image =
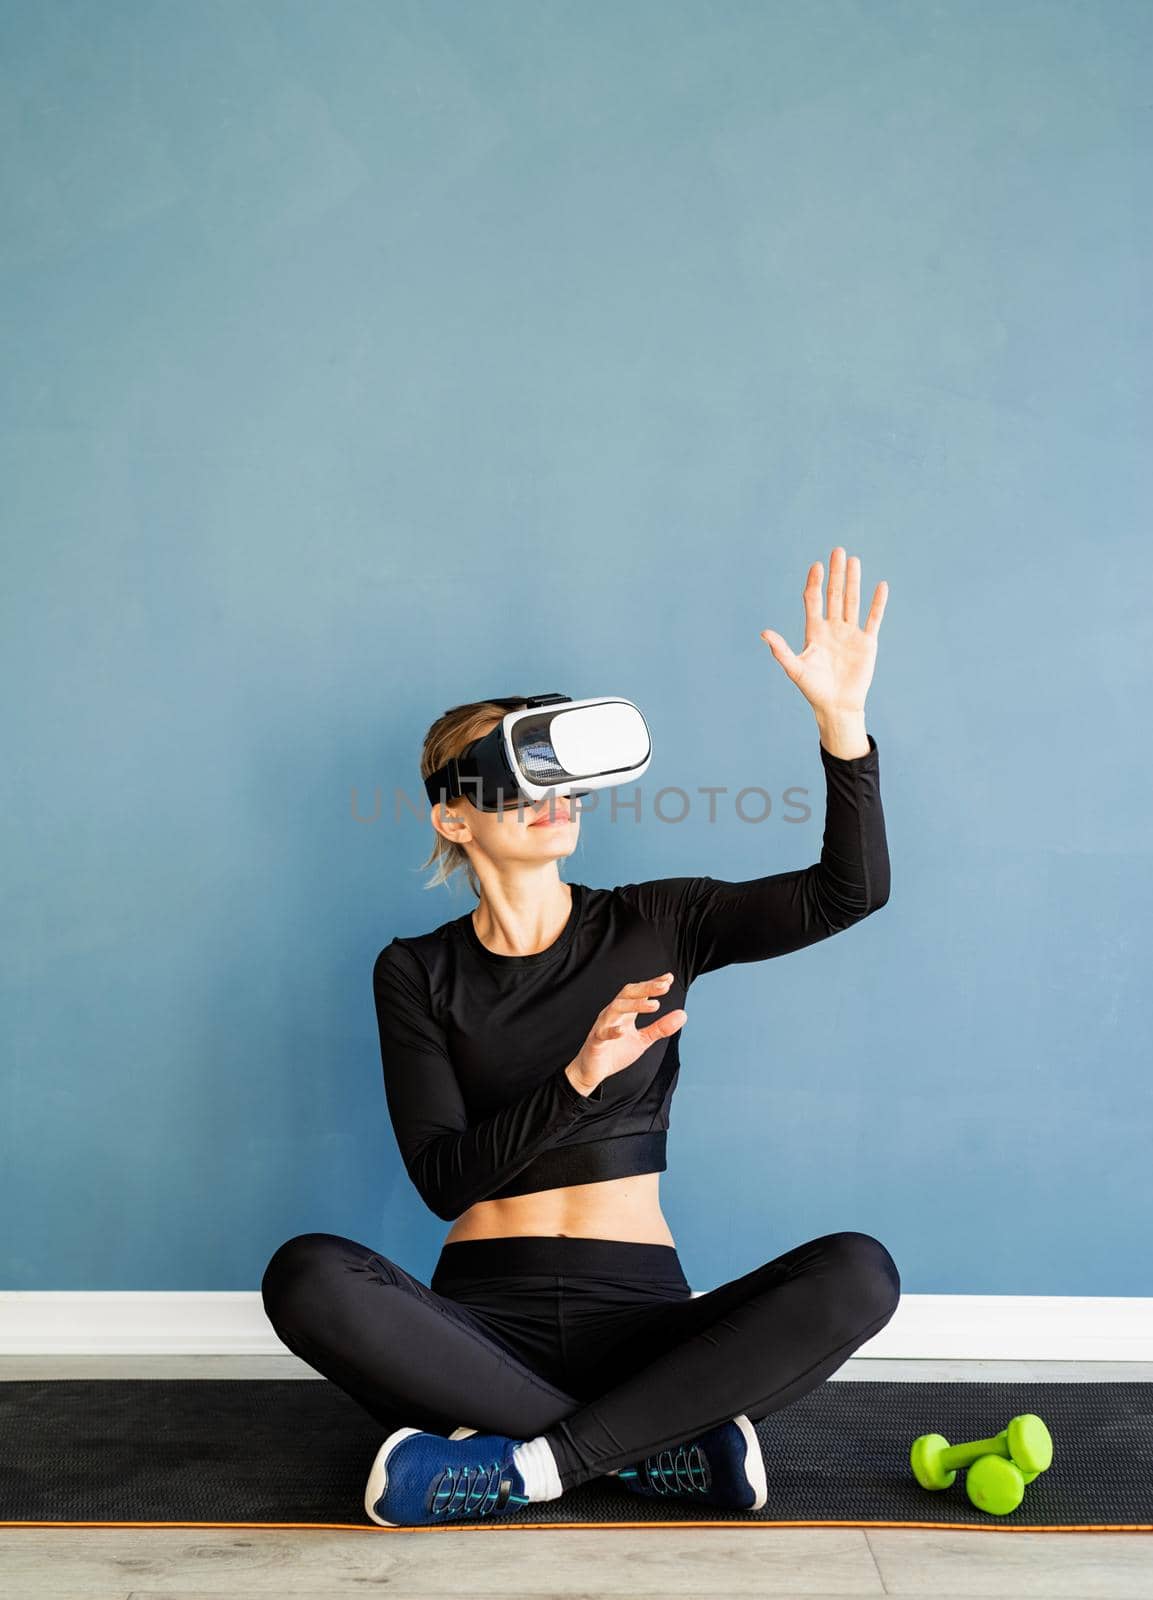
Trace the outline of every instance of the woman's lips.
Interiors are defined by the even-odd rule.
[[[530,824],[531,827],[546,826],[557,826],[567,824],[571,819],[566,815],[558,814],[555,818],[551,818],[547,815]]]

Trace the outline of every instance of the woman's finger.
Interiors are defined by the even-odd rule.
[[[607,1043],[619,1040],[630,1032],[645,1033],[645,1029],[636,1027],[638,1009],[659,1006],[660,1000],[639,1000],[631,1003],[627,1009],[614,1011],[611,1015],[602,1015],[594,1026],[591,1036],[594,1042]],[[662,1018],[656,1018],[651,1026],[659,1028],[673,1012]]]
[[[823,565],[819,561],[811,564],[808,573],[803,595],[806,622],[805,631],[805,643],[808,643],[822,620],[821,607],[821,591],[823,576]]]
[[[682,1027],[687,1018],[687,1013],[682,1009],[669,1012],[665,1017],[656,1019],[653,1023],[644,1028],[637,1030],[637,1035],[648,1044],[654,1043],[659,1039],[668,1036]]]
[[[843,621],[844,600],[845,548],[838,546],[831,552],[829,568],[827,595],[827,618],[831,621]]]
[[[632,995],[637,996],[642,996],[650,994],[658,987],[667,987],[672,981],[674,975],[670,971],[649,979],[635,981],[624,985],[617,997]]]
[[[634,1012],[647,1005],[654,996],[665,992],[671,984],[673,975],[667,974],[653,979],[643,980],[625,985],[620,992],[602,1011],[601,1016],[615,1012]]]
[[[884,613],[888,590],[887,582],[883,580],[876,587],[870,609],[864,627],[866,633],[873,634],[877,633]]]
[[[636,1013],[642,1010],[661,1005],[660,997],[636,996],[624,998],[619,997],[607,1006],[602,1016],[617,1017]]]
[[[790,678],[794,678],[800,668],[800,664],[796,656],[783,638],[773,630],[766,629],[762,631],[761,636],[768,644],[775,657],[783,667]]]
[[[847,563],[844,610],[844,620],[857,626],[859,615],[860,576],[860,559],[855,556],[849,558]]]

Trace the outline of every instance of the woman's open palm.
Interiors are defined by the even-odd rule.
[[[878,633],[888,594],[888,584],[883,580],[877,584],[864,626],[858,626],[860,590],[860,558],[847,557],[844,547],[835,547],[830,556],[826,610],[822,612],[822,563],[816,561],[810,566],[803,594],[805,613],[805,635],[803,651],[795,655],[781,635],[767,628],[761,634],[786,673],[817,712],[837,713],[862,711],[875,666]]]
[[[614,998],[599,1014],[575,1062],[576,1071],[590,1091],[607,1078],[629,1067],[657,1041],[678,1031],[688,1019],[684,1009],[674,1009],[642,1029],[636,1026],[639,1012],[659,1007],[672,982],[672,974],[666,973],[655,978],[625,984]]]

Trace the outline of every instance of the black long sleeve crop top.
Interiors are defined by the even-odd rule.
[[[402,1159],[419,1194],[438,1217],[451,1221],[479,1201],[666,1169],[666,1132],[679,1070],[681,1030],[652,1046],[634,1063],[582,1096],[563,1071],[580,1051],[598,1014],[625,984],[672,971],[674,977],[658,1011],[638,1014],[638,1028],[681,1006],[696,977],[730,964],[769,959],[809,945],[857,923],[888,901],[890,873],[875,740],[870,733],[868,754],[845,760],[819,747],[826,778],[826,813],[820,860],[804,868],[733,883],[706,876],[655,879],[607,889],[573,883],[570,916],[558,940],[541,952],[516,957],[492,952],[478,938],[470,912],[423,935],[393,939],[375,958],[373,984],[388,1109]]]

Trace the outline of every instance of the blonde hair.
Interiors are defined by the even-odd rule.
[[[491,730],[510,708],[486,699],[451,707],[433,723],[425,736],[420,761],[421,783],[451,758],[459,755],[473,742]],[[479,902],[481,895],[481,887],[465,848],[446,839],[437,831],[432,851],[418,870],[434,867],[433,876],[423,885],[427,890],[451,883],[452,876],[462,868]],[[517,697],[524,704],[529,697]]]

